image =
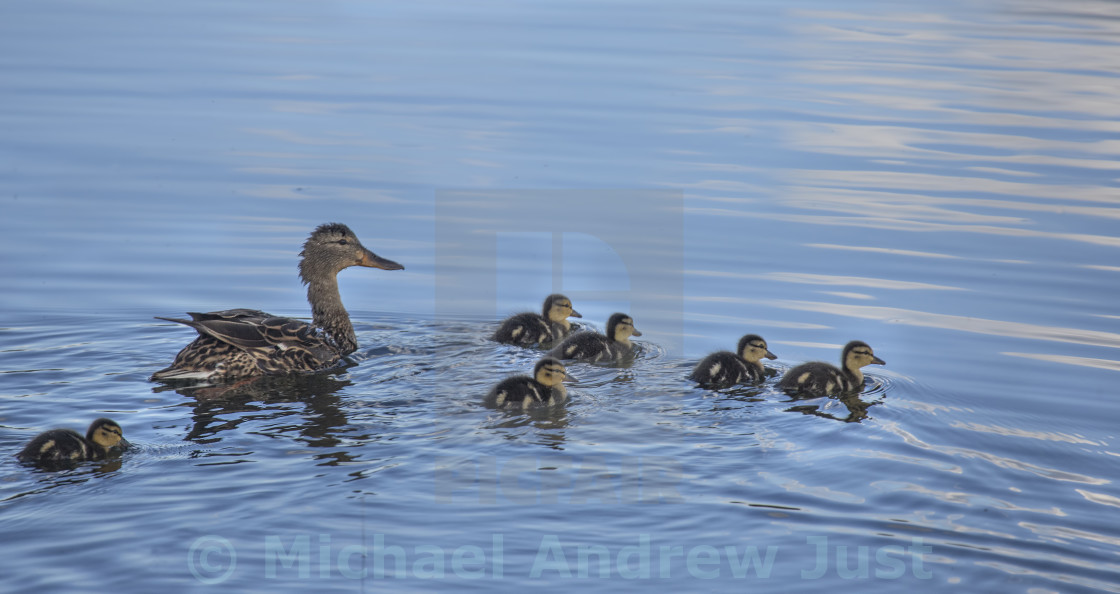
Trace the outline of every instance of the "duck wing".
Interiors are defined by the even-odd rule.
[[[257,310],[241,308],[201,313],[199,312],[187,312],[191,317],[193,321],[229,320],[250,321],[256,321],[276,317],[269,313]]]
[[[188,312],[192,319],[157,318],[193,327],[200,336],[180,352],[172,366],[153,375],[153,379],[213,379],[217,376],[236,377],[256,374],[315,371],[337,363],[341,356],[338,348],[326,333],[305,321],[272,315],[258,310],[236,309],[214,312]]]
[[[326,342],[320,334],[308,323],[290,318],[270,317],[262,319],[215,319],[199,321],[179,321],[195,328],[201,334],[205,334],[225,343],[247,350],[257,349],[290,348],[303,344],[308,346]]]

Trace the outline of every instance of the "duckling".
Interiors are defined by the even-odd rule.
[[[524,312],[507,318],[496,331],[493,337],[497,342],[531,347],[541,344],[546,344],[565,338],[571,332],[571,325],[566,318],[573,317],[582,318],[581,314],[574,310],[570,299],[562,294],[551,294],[543,301],[542,314]]]
[[[713,353],[704,358],[695,368],[689,378],[706,388],[717,389],[726,388],[737,384],[757,382],[764,378],[765,370],[760,361],[763,357],[770,359],[778,358],[768,349],[765,339],[755,334],[749,334],[742,337],[738,343],[737,352],[721,351]]]
[[[99,418],[90,424],[85,437],[70,429],[56,429],[47,431],[32,439],[17,456],[22,463],[48,466],[80,462],[90,460],[102,460],[109,456],[113,448],[126,449],[132,445],[123,438],[123,432],[119,424],[107,418]]]
[[[562,361],[552,357],[544,357],[535,364],[533,377],[525,376],[516,376],[505,379],[493,388],[486,397],[486,404],[491,407],[525,409],[532,406],[560,404],[567,399],[566,390],[562,382],[575,380],[572,376],[568,375]]]
[[[632,353],[633,346],[628,337],[643,335],[633,326],[633,320],[629,315],[622,313],[615,313],[608,320],[605,335],[589,331],[579,332],[568,337],[550,351],[550,355],[559,359],[576,359],[591,362],[598,362],[616,360]]]
[[[874,355],[872,349],[867,343],[860,341],[851,341],[843,348],[841,358],[843,370],[825,362],[809,362],[798,365],[789,370],[778,383],[778,387],[791,395],[815,397],[861,391],[864,379],[861,368],[869,364],[885,365],[885,361]]]
[[[357,349],[357,340],[347,312],[341,302],[336,275],[351,265],[401,271],[403,265],[378,256],[364,247],[348,227],[339,223],[329,223],[316,227],[304,244],[299,265],[299,277],[307,287],[307,297],[312,309],[312,322],[276,316],[257,310],[235,309],[204,313],[188,312],[192,319],[157,318],[190,326],[198,332],[198,337],[178,353],[172,365],[153,374],[150,380],[203,380],[223,382],[257,375],[316,371],[331,367]]]

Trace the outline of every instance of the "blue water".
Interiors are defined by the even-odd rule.
[[[1120,592],[1115,382],[1120,378],[1117,247],[1120,15],[1110,2],[665,2],[527,3],[45,2],[0,6],[0,300],[0,452],[14,453],[40,431],[114,417],[135,447],[119,459],[58,472],[30,469],[0,455],[0,591],[241,591],[642,590]],[[146,379],[171,361],[193,331],[152,317],[245,306],[296,317],[310,314],[295,268],[301,243],[317,224],[346,222],[374,252],[404,264],[406,271],[346,270],[339,284],[362,346],[345,369],[231,387],[170,388]],[[571,366],[570,403],[524,414],[486,410],[481,397],[504,376],[528,372],[540,353],[489,341],[500,318],[538,305],[553,290],[568,293],[589,327],[600,329],[614,310],[633,313],[642,351],[630,367]],[[750,332],[767,338],[778,373],[804,360],[836,360],[845,341],[867,340],[888,365],[868,367],[868,389],[856,399],[790,400],[769,382],[714,393],[685,380],[695,361]]]

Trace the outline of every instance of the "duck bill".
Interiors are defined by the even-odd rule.
[[[764,356],[768,359],[778,359],[776,358],[778,357],[768,350],[767,350]]]
[[[123,451],[131,448],[132,444],[129,441],[122,437],[118,443],[115,447],[119,448]]]
[[[366,249],[362,254],[358,262],[359,266],[369,267],[387,270],[403,270],[404,266],[394,261],[381,257]]]
[[[576,378],[566,372],[565,371],[564,376],[562,381],[565,382],[569,383],[574,382],[578,382],[577,378]]]
[[[636,329],[633,329],[632,335],[638,337],[642,336],[642,333],[635,328]]]
[[[573,309],[570,314],[569,317],[582,318],[583,316],[577,311]]]
[[[884,365],[885,365],[885,361],[876,356],[873,356],[871,363],[875,364]]]

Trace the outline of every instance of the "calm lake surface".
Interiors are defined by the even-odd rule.
[[[0,300],[0,591],[364,591],[815,591],[1120,592],[1117,383],[1120,379],[1120,3],[1101,1],[486,2],[76,2],[44,0],[0,5]],[[152,317],[242,307],[309,317],[296,266],[301,244],[316,224],[346,222],[371,250],[406,265],[405,271],[351,269],[340,274],[341,293],[363,345],[344,369],[223,389],[171,387],[148,381],[195,333]],[[481,397],[502,377],[528,372],[541,353],[489,341],[500,318],[538,306],[550,291],[564,291],[594,329],[616,310],[633,313],[642,350],[630,367],[571,365],[570,403],[525,415],[485,409]],[[791,400],[768,382],[714,393],[685,380],[697,360],[748,333],[767,338],[777,373],[805,360],[835,361],[847,340],[866,340],[888,364],[869,367],[867,389],[856,399]],[[118,460],[54,473],[24,467],[12,457],[35,434],[57,426],[82,430],[101,415],[117,420],[135,447]]]

